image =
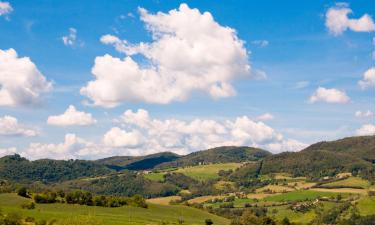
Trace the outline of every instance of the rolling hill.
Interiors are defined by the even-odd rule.
[[[57,160],[45,159],[30,161],[16,154],[16,155],[5,156],[0,159],[0,179],[3,179],[17,182],[26,183],[36,181],[40,181],[46,183],[56,182],[75,179],[81,177],[98,176],[111,173],[113,171],[103,165],[91,161],[81,160]]]
[[[180,167],[192,166],[201,164],[222,163],[236,163],[250,161],[257,161],[271,155],[268,151],[256,148],[241,146],[242,147],[230,146],[223,146],[202,151],[194,152],[185,156],[183,156],[173,161],[169,162],[163,163],[157,166],[157,168]]]
[[[292,174],[295,176],[306,176],[315,179],[321,178],[325,176],[331,176],[343,172],[350,172],[354,174],[357,174],[370,180],[375,180],[375,167],[373,163],[375,162],[375,136],[365,136],[361,137],[351,137],[329,142],[321,142],[314,144],[299,152],[286,152],[266,157],[262,162],[258,171],[261,174],[277,173],[284,172]],[[254,167],[243,167],[236,174],[254,174],[255,170]],[[249,169],[249,173],[245,171]]]
[[[158,153],[144,156],[134,156],[136,157],[128,156],[116,156],[97,160],[96,162],[100,164],[106,165],[108,167],[112,169],[119,170],[125,170],[123,169],[132,170],[144,170],[151,169],[158,165],[162,163],[170,162],[180,158],[180,156],[174,153],[168,152],[160,152],[162,153]]]

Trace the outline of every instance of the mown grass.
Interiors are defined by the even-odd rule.
[[[362,199],[358,201],[358,205],[357,205],[359,212],[362,216],[370,215],[374,215],[375,213],[375,197],[370,197],[366,198],[362,198]]]
[[[348,193],[340,193],[326,192],[322,192],[307,190],[299,190],[297,191],[296,191],[285,193],[274,195],[269,196],[265,198],[264,197],[264,201],[280,202],[285,201],[292,201],[311,200],[316,199],[320,197],[336,197],[340,194],[343,198],[349,195]]]
[[[239,163],[223,163],[221,164],[216,164],[204,165],[189,167],[183,168],[179,168],[176,172],[182,173],[188,176],[198,180],[203,180],[214,179],[219,178],[218,172],[221,170],[230,170],[230,169],[234,170],[242,165]]]
[[[152,173],[144,174],[144,177],[147,179],[154,181],[163,181],[164,179],[164,174],[166,173],[162,172],[157,172],[159,173]]]
[[[23,203],[30,201],[30,200],[22,198],[14,194],[0,194],[0,207],[4,213],[15,212],[21,213],[24,217],[29,216],[36,218],[38,220],[44,220],[51,221],[52,219],[67,220],[74,218],[86,218],[89,216],[101,222],[106,225],[151,224],[172,223],[177,224],[179,219],[183,220],[185,224],[203,224],[205,219],[211,218],[215,224],[225,225],[229,224],[229,220],[208,213],[197,209],[184,206],[172,206],[149,204],[149,208],[147,209],[136,207],[123,207],[113,208],[75,205],[65,204],[37,204],[36,208],[31,210],[23,209],[19,206]]]
[[[365,189],[370,187],[372,185],[369,183],[370,182],[359,177],[349,177],[347,178],[342,180],[336,181],[322,185],[320,186],[325,187],[348,187],[363,188]]]

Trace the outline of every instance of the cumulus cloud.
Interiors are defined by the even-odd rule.
[[[3,116],[5,117],[0,117],[0,137],[1,135],[6,136],[26,136],[30,137],[37,136],[38,134],[38,132],[36,130],[29,128],[26,126],[18,123],[18,122],[17,118],[10,116]]]
[[[189,121],[174,119],[159,120],[151,118],[149,114],[146,110],[140,109],[134,112],[128,109],[121,117],[120,120],[124,129],[138,130],[143,136],[143,143],[138,148],[139,152],[150,154],[161,151],[172,151],[180,154],[184,154],[203,149],[226,145],[233,145],[240,146],[244,145],[264,148],[272,150],[274,152],[299,150],[306,146],[305,144],[294,140],[286,139],[272,128],[262,122],[257,122],[252,120],[245,116],[236,118],[232,120],[218,121],[219,120],[194,119]]]
[[[17,149],[14,147],[10,147],[12,148],[0,148],[0,157],[2,157],[8,155],[12,155],[16,153],[17,153]]]
[[[100,145],[93,142],[88,141],[73,134],[66,134],[64,142],[56,144],[32,143],[30,145],[27,149],[21,152],[22,156],[32,159],[50,158],[59,159],[66,159],[85,158],[87,159],[104,157],[109,156],[105,154],[108,150]]]
[[[52,84],[46,80],[46,79],[33,62],[27,57],[19,57],[14,49],[10,49],[8,50],[0,50],[0,106],[9,106],[28,105],[37,103],[40,101],[42,93],[50,91],[52,88]]]
[[[375,67],[372,67],[365,72],[363,76],[363,79],[358,82],[359,86],[363,89],[366,89],[375,86]]]
[[[342,91],[332,88],[333,89],[328,89],[321,87],[319,87],[313,94],[310,98],[309,101],[311,103],[321,102],[332,103],[338,103],[340,104],[347,103],[351,100],[350,99],[344,91]]]
[[[114,127],[108,131],[104,136],[103,141],[105,145],[113,147],[128,147],[132,148],[133,147],[139,146],[141,145],[143,141],[143,137],[141,133],[137,130],[129,132],[123,130],[117,127]]]
[[[260,121],[254,121],[246,116],[239,117],[228,120],[217,120],[203,119],[181,120],[172,118],[163,120],[152,118],[146,110],[140,109],[136,111],[128,110],[123,113],[116,122],[120,125],[110,129],[104,134],[102,139],[96,139],[99,141],[91,141],[81,138],[74,134],[66,134],[65,139],[62,143],[55,144],[37,143],[31,143],[29,147],[19,154],[32,159],[49,158],[67,159],[73,158],[96,159],[116,155],[143,155],[161,152],[170,151],[179,154],[187,154],[196,151],[221,146],[250,146],[262,148],[269,150],[275,153],[283,151],[297,151],[306,147],[306,144],[292,139],[285,138],[271,127]]]
[[[368,32],[375,31],[375,23],[370,15],[366,14],[357,19],[353,19],[349,18],[349,15],[352,14],[352,10],[350,9],[348,4],[344,3],[338,3],[333,7],[329,8],[326,14],[326,20],[325,24],[329,31],[334,35],[340,35],[345,31],[349,29],[355,32]]]
[[[7,19],[7,15],[10,14],[13,10],[13,9],[9,2],[4,2],[0,1],[0,16],[5,16]]]
[[[153,42],[147,43],[131,44],[113,35],[105,35],[100,38],[102,43],[112,45],[120,52],[126,54],[125,58],[121,59],[107,54],[96,58],[92,70],[95,80],[91,81],[81,89],[81,94],[88,97],[95,106],[114,107],[124,102],[132,101],[165,104],[175,101],[184,101],[194,92],[206,93],[214,98],[221,98],[235,95],[236,91],[231,84],[233,80],[250,76],[250,66],[247,53],[243,41],[238,38],[235,30],[229,27],[222,26],[215,21],[212,15],[208,12],[201,13],[198,9],[191,9],[185,4],[181,4],[179,8],[172,10],[167,13],[159,12],[153,15],[142,8],[139,9],[142,21],[146,24],[147,29],[152,35]],[[134,55],[139,55],[144,58],[146,63],[139,63],[134,60]]]
[[[72,126],[76,125],[81,126],[85,126],[94,124],[97,122],[90,113],[88,113],[76,110],[76,108],[72,105],[70,105],[66,111],[62,114],[60,115],[52,116],[48,117],[47,122],[48,124],[58,126]]]
[[[269,113],[265,113],[257,117],[257,120],[264,121],[273,120],[274,118],[275,117],[271,114]]]
[[[359,136],[364,136],[375,135],[375,125],[371,124],[366,124],[364,125],[360,128],[356,130],[356,135]]]
[[[355,112],[355,116],[359,118],[370,118],[374,116],[373,112],[372,112],[369,110],[365,111],[357,111]]]

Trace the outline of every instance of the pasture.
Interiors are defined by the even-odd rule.
[[[127,207],[129,206],[114,208],[78,205],[62,204],[37,204],[35,209],[30,210],[21,208],[21,204],[31,200],[20,197],[15,194],[0,194],[0,207],[3,213],[18,212],[24,217],[29,216],[39,220],[43,219],[49,221],[54,219],[63,220],[69,220],[73,218],[85,218],[90,217],[106,225],[153,224],[169,223],[174,224],[178,224],[178,221],[181,220],[188,224],[203,224],[205,220],[209,218],[213,220],[215,224],[224,225],[229,224],[229,220],[194,208],[183,206],[173,206],[150,204],[148,209],[136,207]]]

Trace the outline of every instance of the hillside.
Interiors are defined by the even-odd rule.
[[[97,160],[96,162],[100,164],[106,165],[108,167],[112,169],[118,170],[122,170],[126,169],[131,170],[142,170],[151,169],[158,165],[162,163],[173,161],[179,158],[180,156],[174,153],[168,152],[161,152],[163,153],[159,153],[143,156],[116,156]]]
[[[158,168],[179,167],[192,166],[201,164],[220,163],[234,163],[250,161],[256,161],[264,158],[272,154],[264,150],[255,148],[242,146],[243,147],[229,146],[223,146],[202,151],[194,152],[185,156],[183,156],[176,160],[171,162],[163,163],[157,166]]]
[[[295,176],[306,176],[315,179],[321,178],[325,176],[331,176],[343,172],[350,172],[361,176],[373,181],[375,179],[374,175],[375,169],[373,162],[375,162],[375,136],[368,136],[364,137],[355,137],[345,138],[340,140],[327,142],[321,142],[314,144],[299,152],[287,152],[267,157],[263,160],[259,173],[262,174],[277,173],[284,172],[293,174]],[[236,174],[250,174],[240,170],[247,170],[251,169],[254,174],[254,168],[249,168],[245,167],[240,169]]]
[[[59,160],[43,159],[34,161],[30,161],[16,154],[16,155],[7,156],[0,158],[0,179],[3,179],[18,182],[26,182],[41,181],[45,183],[57,182],[61,181],[70,180],[82,177],[97,176],[111,173],[112,171],[105,166],[91,161],[79,160]]]

